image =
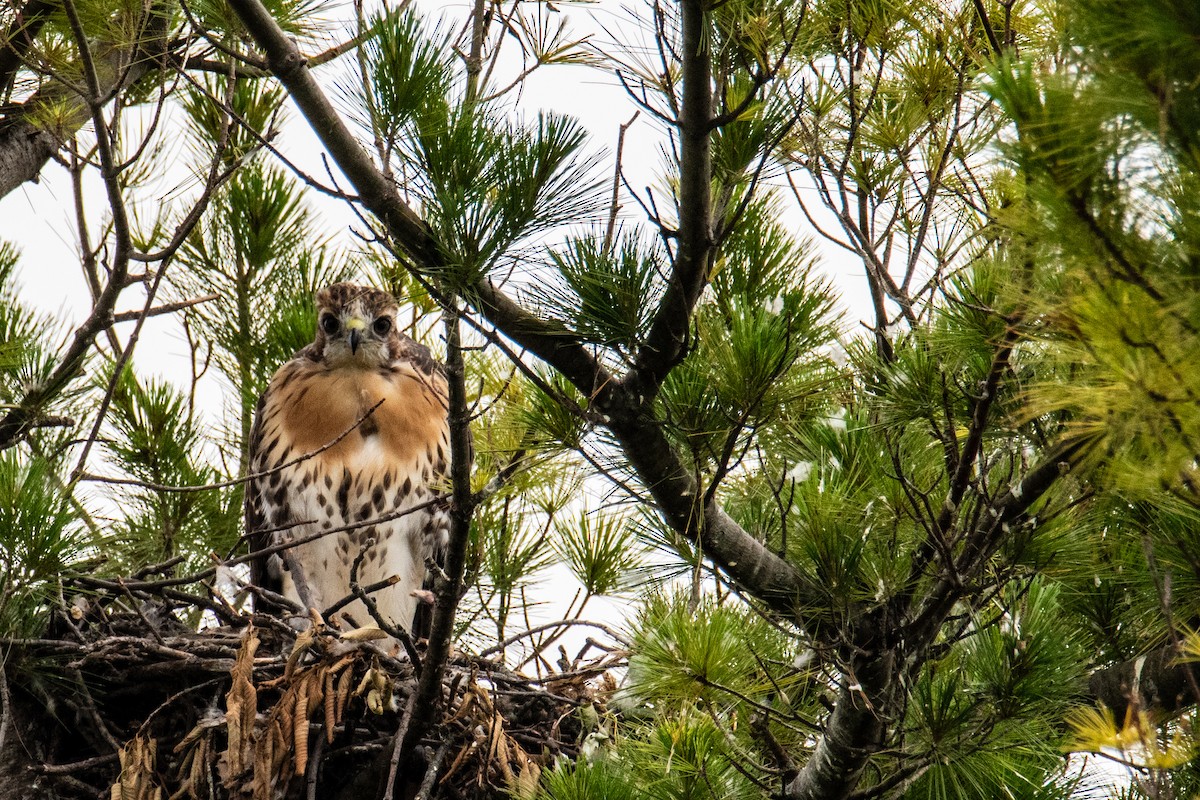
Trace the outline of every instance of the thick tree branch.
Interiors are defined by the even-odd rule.
[[[1175,646],[1169,644],[1134,659],[1097,670],[1089,678],[1085,699],[1111,708],[1118,725],[1122,722],[1131,706],[1138,710],[1171,714],[1200,702],[1192,690],[1192,679],[1200,680],[1200,664],[1180,662]]]
[[[706,30],[707,12],[705,0],[682,0],[681,5],[682,42],[681,54],[682,100],[678,121],[680,165],[678,247],[667,288],[646,339],[635,358],[634,367],[623,381],[635,395],[648,401],[655,396],[669,372],[687,353],[692,312],[707,282],[714,255],[711,140],[713,117],[711,58]]]
[[[956,562],[934,583],[907,624],[900,621],[908,615],[909,596],[902,593],[854,626],[835,707],[811,757],[783,793],[788,800],[840,799],[848,797],[856,787],[872,754],[883,745],[886,731],[899,712],[899,699],[910,678],[917,673],[950,612],[968,590],[958,576],[977,574],[1003,541],[1004,536],[1058,481],[1085,452],[1087,440],[1075,440],[1059,446],[991,506],[978,528],[968,537]]]
[[[784,788],[783,797],[787,800],[846,800],[857,786],[870,757],[881,746],[894,709],[896,697],[901,688],[895,654],[885,653],[878,656],[868,655],[843,673],[837,692],[836,703],[812,754],[804,766]]]
[[[965,537],[954,564],[949,565],[934,585],[925,595],[906,628],[905,635],[912,647],[932,641],[945,618],[967,589],[960,576],[977,574],[986,560],[996,552],[1013,526],[1021,524],[1030,510],[1065,475],[1070,472],[1086,453],[1091,443],[1087,438],[1077,437],[1065,441],[1049,452],[1041,462],[1032,468],[1004,494],[995,500],[986,511],[978,527]]]

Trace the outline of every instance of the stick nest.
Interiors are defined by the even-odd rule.
[[[364,630],[341,634],[320,625],[300,633],[266,614],[244,614],[238,622],[195,631],[180,621],[180,602],[159,599],[134,605],[116,594],[57,611],[45,638],[3,641],[3,718],[0,722],[0,797],[146,800],[234,798],[275,799],[529,797],[544,769],[559,758],[575,759],[586,737],[601,728],[624,654],[601,648],[595,658],[560,662],[557,671],[534,679],[487,659],[455,654],[445,668],[439,716],[412,752],[397,752],[419,668],[407,657],[383,653]]]

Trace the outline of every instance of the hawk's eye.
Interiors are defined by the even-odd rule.
[[[374,333],[381,337],[387,335],[391,329],[392,325],[392,319],[388,316],[381,316],[376,318],[372,326]]]
[[[335,315],[327,313],[321,316],[319,322],[321,329],[329,336],[333,336],[337,334],[341,325]]]

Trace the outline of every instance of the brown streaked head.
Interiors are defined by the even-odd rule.
[[[398,306],[391,294],[378,289],[342,281],[319,290],[316,296],[317,315],[317,331],[313,346],[324,362],[333,366],[352,365],[368,368],[388,363],[392,359],[393,343],[397,336],[395,319]]]

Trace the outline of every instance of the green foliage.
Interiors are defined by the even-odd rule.
[[[430,125],[446,117],[454,80],[457,76],[449,42],[435,31],[429,31],[414,13],[395,12],[379,16],[371,22],[372,35],[364,46],[365,59],[370,66],[372,93],[367,97],[369,114],[359,120],[369,130],[379,127],[382,135],[389,141],[399,136],[408,126],[421,124],[427,118]]]
[[[112,435],[106,440],[107,448],[125,473],[152,486],[195,487],[218,481],[220,474],[205,462],[207,434],[191,416],[186,398],[175,388],[160,381],[140,382],[128,368],[116,381],[109,421]],[[209,552],[226,552],[239,540],[241,515],[240,496],[231,489],[171,492],[140,488],[120,495],[125,514],[116,526],[115,536],[121,545],[106,552],[112,563],[105,568],[119,574],[130,572],[146,564],[166,561],[180,554],[186,557],[183,572],[206,567]]]
[[[521,384],[522,402],[513,403],[512,424],[518,434],[518,446],[551,452],[565,450],[579,449],[584,433],[584,419],[576,410],[584,407],[583,399],[578,392],[567,380],[557,373],[545,373],[538,383]]]
[[[562,763],[546,773],[537,796],[540,800],[633,800],[644,795],[639,787],[635,786],[621,768],[621,764],[615,760],[602,759],[594,761],[583,760],[573,763]]]
[[[465,81],[446,41],[436,42],[412,15],[405,13],[378,17],[373,26],[383,35],[365,50],[365,82],[370,92],[361,101],[372,113],[364,125],[378,136],[390,165],[411,176],[407,188],[418,201],[424,218],[441,247],[442,271],[456,286],[467,287],[480,276],[521,258],[515,249],[554,229],[595,219],[603,206],[596,157],[583,154],[586,134],[577,121],[554,113],[541,113],[533,123],[516,122],[496,101],[480,100],[471,92],[464,98],[454,98],[452,87]]]
[[[697,309],[694,353],[670,374],[662,390],[661,403],[671,434],[678,436],[700,469],[728,470],[755,435],[769,436],[773,426],[794,424],[825,409],[833,376],[825,352],[837,332],[831,318],[832,304],[828,286],[812,277],[806,248],[787,234],[775,218],[771,202],[754,202],[744,210],[741,227],[725,241],[713,280],[710,297]]]
[[[1045,343],[1063,363],[1071,365],[1071,382],[1042,388],[1033,397],[1039,411],[1069,411],[1079,432],[1100,438],[1109,453],[1120,453],[1108,475],[1124,490],[1140,494],[1191,481],[1200,428],[1195,399],[1200,389],[1197,339],[1196,220],[1200,215],[1193,187],[1200,173],[1195,154],[1193,117],[1200,98],[1189,68],[1200,55],[1187,31],[1196,28],[1195,14],[1174,3],[1154,3],[1138,10],[1136,24],[1119,4],[1095,2],[1073,8],[1080,46],[1064,70],[1046,71],[1027,63],[1008,62],[992,71],[992,92],[1018,126],[1006,152],[1027,183],[1006,220],[1026,241],[1037,282],[1058,286],[1057,295],[1031,299],[1046,316]]]
[[[527,600],[526,591],[533,587],[553,563],[553,554],[536,510],[525,503],[514,493],[495,498],[477,511],[472,523],[470,556],[472,592],[462,600],[467,620],[459,625],[464,631],[466,640],[476,643],[482,648],[502,640],[510,634],[514,625],[521,625],[534,602]]]
[[[19,256],[16,248],[9,242],[0,242],[0,406],[22,401],[29,388],[42,382],[49,376],[55,364],[55,350],[47,344],[58,327],[48,317],[34,313],[25,307],[16,295],[13,277]]]
[[[770,698],[796,681],[796,675],[788,676],[786,666],[794,657],[792,642],[754,612],[737,604],[719,604],[707,597],[696,605],[683,596],[652,593],[643,601],[636,623],[634,646],[624,693],[630,703],[643,705],[669,717],[695,704],[716,709],[730,709],[746,698]]]
[[[585,223],[596,217],[603,205],[595,158],[581,155],[586,136],[578,121],[555,114],[540,114],[532,126],[510,122],[491,108],[468,105],[453,109],[447,117],[417,128],[410,157],[421,176],[412,188],[420,199],[427,220],[443,245],[447,267],[460,270],[461,280],[468,282],[516,257],[513,248],[564,224]]]
[[[263,141],[274,137],[276,124],[280,122],[283,91],[269,84],[242,80],[230,81],[223,77],[210,77],[198,86],[188,86],[182,102],[187,118],[189,141],[198,164],[208,165],[218,149],[222,147],[219,165],[226,169],[233,167],[241,160],[250,157],[262,147]]]
[[[638,566],[637,547],[634,529],[623,519],[613,514],[594,515],[584,511],[568,522],[561,522],[556,527],[558,537],[556,549],[559,557],[570,569],[588,595],[610,595],[631,588],[631,577]]]
[[[320,21],[323,14],[336,4],[330,0],[267,0],[262,4],[284,31],[298,38],[316,37],[325,31]],[[249,43],[249,37],[226,0],[198,0],[189,4],[190,13],[201,22],[205,29],[224,32],[235,41]]]
[[[76,514],[60,487],[55,465],[41,458],[28,458],[11,449],[0,453],[0,635],[8,637],[36,636],[41,633],[47,621],[50,604],[60,595],[60,577],[87,553],[86,541]]]
[[[792,692],[800,692],[796,677],[782,678],[795,656],[790,640],[756,614],[736,604],[720,605],[707,598],[694,607],[685,597],[652,592],[641,605],[627,681],[615,703],[630,713],[612,730],[615,751],[598,750],[595,759],[560,765],[545,776],[539,797],[550,799],[633,796],[676,800],[682,798],[727,798],[760,797],[767,783],[759,768],[746,757],[755,747],[747,731],[761,710],[774,707],[787,716]],[[791,739],[785,726],[779,736]]]
[[[563,764],[549,774],[538,797],[547,800],[569,800],[599,797],[609,798],[636,797],[658,800],[716,800],[720,798],[747,798],[760,796],[758,789],[736,766],[721,728],[710,718],[693,710],[672,718],[665,718],[646,728],[638,738],[622,742],[623,757],[573,765]]]
[[[647,331],[662,290],[660,277],[665,269],[665,255],[657,244],[648,242],[638,232],[622,230],[611,246],[595,235],[570,238],[563,247],[549,250],[548,254],[560,280],[536,290],[550,315],[564,319],[583,340],[614,350],[623,360],[631,359]]]

